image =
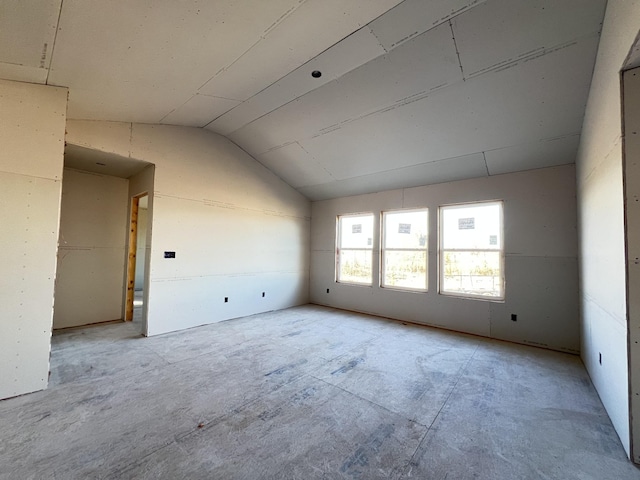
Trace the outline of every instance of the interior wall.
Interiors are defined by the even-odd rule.
[[[435,185],[403,189],[316,202],[312,204],[311,263],[310,302],[501,339],[575,353],[579,352],[579,339],[575,175],[574,166],[564,166]],[[379,287],[376,255],[374,254],[374,278],[373,287],[335,283],[335,255],[336,215],[361,212],[373,212],[378,219],[383,210],[429,207],[428,293],[421,293],[391,290]],[[438,242],[437,233],[438,207],[442,205],[490,200],[504,200],[505,269],[506,287],[504,303],[438,295],[437,278]],[[517,322],[511,321],[511,314],[517,314]],[[374,242],[374,253],[378,245]]]
[[[627,287],[629,328],[629,363],[630,367],[632,456],[635,462],[640,462],[640,281],[640,67],[624,72],[623,82],[624,90],[624,167],[625,189],[625,214],[627,259],[626,263],[628,283]]]
[[[621,85],[620,72],[638,32],[638,19],[640,15],[640,0],[609,0],[606,13],[585,117],[577,160],[577,183],[580,253],[581,357],[628,454],[631,452],[629,421],[629,395],[625,259],[621,109]],[[633,457],[637,463],[640,457]]]
[[[146,235],[147,237],[148,209],[140,207],[138,211],[137,233],[136,254],[136,265],[134,285],[135,290],[138,291],[143,290],[144,284],[144,267],[147,248]]]
[[[127,226],[128,179],[65,168],[62,190],[59,249],[54,311],[54,328],[64,328],[122,319]]]
[[[0,190],[2,198],[0,202],[0,244],[0,264],[2,268],[0,279],[0,399],[44,389],[47,385],[53,309],[53,301],[62,177],[67,93],[67,89],[0,80]]]
[[[67,123],[68,142],[155,164],[153,207],[150,211],[152,235],[150,263],[147,333],[153,335],[218,321],[306,303],[308,299],[310,202],[226,138],[205,130],[183,127],[84,121],[71,121]],[[175,252],[175,258],[165,258],[165,252]]]

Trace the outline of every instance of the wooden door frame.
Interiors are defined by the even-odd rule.
[[[138,223],[139,202],[141,198],[148,195],[148,191],[131,197],[128,247],[127,264],[126,294],[125,309],[125,321],[133,321],[135,282],[136,265],[137,245]]]

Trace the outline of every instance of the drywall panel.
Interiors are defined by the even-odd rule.
[[[123,293],[124,287],[123,274],[126,260],[124,247],[117,248],[73,247],[59,247],[58,272],[56,283],[56,295],[54,309],[54,329],[65,328],[99,323],[122,319]]]
[[[96,150],[100,152],[115,154],[121,157],[127,158],[131,157],[130,147],[132,126],[130,123],[77,120],[70,119],[67,123],[67,129],[66,142],[71,145],[85,148],[81,153],[91,154],[86,150]]]
[[[145,268],[147,249],[147,227],[149,219],[148,216],[148,209],[140,207],[138,211],[137,233],[136,254],[136,261],[134,285],[134,290],[143,290],[145,275]]]
[[[427,2],[420,0],[405,0],[384,15],[375,20],[369,25],[383,47],[388,51],[424,32],[459,15],[476,6],[482,4],[486,0],[439,0]]]
[[[114,176],[124,178],[129,178],[148,166],[148,163],[140,161],[127,157],[94,149],[87,148],[68,143],[66,144],[64,156],[65,162],[65,167],[106,175]]]
[[[600,30],[606,4],[606,0],[566,0],[559,2],[552,0],[528,0],[524,1],[502,0],[492,0],[458,16],[452,20],[454,34],[465,76],[470,77],[492,69],[509,67],[513,63],[543,55],[553,49],[566,46],[585,36],[592,35],[597,37]]]
[[[296,188],[308,185],[318,184],[332,181],[334,178],[302,147],[297,143],[293,143],[271,150],[255,158],[273,172],[278,172],[279,176],[290,185]]]
[[[156,335],[173,331],[263,312],[281,309],[306,303],[308,296],[308,277],[293,273],[261,274],[243,274],[235,276],[181,278],[170,280],[152,279],[150,287],[152,291],[148,313],[149,323],[147,335]]]
[[[631,455],[629,400],[629,388],[625,266],[624,212],[621,124],[621,90],[620,71],[638,35],[637,18],[640,18],[640,1],[608,0],[607,7],[584,122],[576,165],[577,170],[580,252],[582,336],[581,356],[627,453]],[[633,458],[636,462],[640,460],[634,452]],[[601,354],[604,362],[598,362]]]
[[[490,175],[509,173],[537,168],[541,168],[575,163],[580,138],[577,134],[556,138],[547,139],[536,142],[501,148],[484,152],[486,159],[488,171]]]
[[[250,122],[303,95],[339,77],[361,65],[385,53],[385,51],[368,27],[363,27],[333,46],[244,102],[236,108],[212,122],[207,128],[223,135],[227,135]],[[317,78],[311,76],[312,71],[321,71],[321,77]]]
[[[584,364],[603,404],[607,408],[607,412],[625,448],[629,448],[629,387],[627,337],[627,327],[622,325],[605,310],[583,294],[581,300],[581,327],[583,340],[581,355]],[[584,342],[586,336],[590,341]]]
[[[0,189],[3,198],[0,203],[1,241],[0,262],[3,274],[0,280],[0,398],[6,398],[42,389],[47,387],[55,275],[64,146],[66,89],[5,81],[0,81],[0,116],[3,126],[0,130]]]
[[[0,80],[0,90],[3,94],[0,98],[0,109],[3,119],[3,127],[0,131],[0,144],[4,153],[0,158],[0,171],[52,179],[62,179],[62,164],[51,159],[63,156],[64,144],[64,122],[66,111],[67,89],[52,87],[39,87],[29,84]]]
[[[308,238],[308,222],[305,218],[276,214],[266,215],[261,211],[242,209],[231,205],[221,206],[202,201],[169,197],[156,193],[154,197],[154,253],[163,254],[166,250],[175,252],[175,258],[154,260],[151,273],[153,279],[167,280],[186,277],[226,276],[242,274],[273,273],[300,273],[301,267],[305,265],[305,242]],[[160,174],[156,171],[156,182]],[[157,252],[156,248],[162,248],[162,252]]]
[[[633,457],[636,461],[640,461],[640,446],[636,445],[640,438],[640,68],[627,71],[623,74],[624,97],[624,158],[626,249],[627,290],[628,306],[629,358],[630,371],[631,425]]]
[[[461,157],[432,162],[366,175],[358,176],[342,180],[300,188],[299,191],[312,200],[321,200],[343,196],[362,194],[374,190],[380,191],[397,188],[418,186],[487,176],[487,169],[483,153],[478,153]]]
[[[413,39],[386,55],[377,58],[346,74],[337,80],[326,84],[319,88],[236,131],[230,137],[250,153],[256,155],[291,141],[332,131],[344,124],[406,102],[420,98],[429,92],[462,80],[454,45],[448,25],[441,25]]]
[[[0,171],[0,189],[4,200],[0,203],[0,220],[2,224],[2,249],[0,253],[3,274],[0,279],[0,398],[5,398],[43,389],[47,387],[55,272],[60,194],[60,180],[45,179]],[[58,160],[61,166],[62,156]]]
[[[121,178],[74,170],[65,168],[62,192],[59,249],[53,328],[63,328],[121,319],[122,317],[127,228],[128,181]]]
[[[62,0],[4,0],[2,6],[2,15],[0,15],[0,63],[10,64],[41,69],[46,72],[49,67]],[[8,77],[12,80],[24,80],[21,78]]]
[[[339,0],[312,0],[303,2],[276,26],[270,30],[256,43],[231,65],[219,73],[200,89],[200,93],[223,96],[227,98],[246,100],[279,79],[362,27],[397,4],[400,0],[384,0],[376,2],[357,0],[346,2]],[[261,65],[260,69],[256,71],[256,65]],[[354,63],[352,69],[359,63]]]
[[[365,312],[497,338],[503,338],[530,344],[534,343],[558,350],[577,352],[579,343],[578,328],[578,286],[575,187],[573,165],[504,175],[313,202],[312,207],[310,299],[314,303]],[[373,212],[376,217],[385,209],[429,207],[429,290],[425,293],[408,293],[378,287],[378,272],[374,267],[374,286],[368,287],[335,283],[335,229],[337,215],[360,212]],[[500,200],[504,201],[506,294],[504,303],[439,296],[437,285],[437,235],[438,207],[442,205],[486,200]],[[522,323],[510,321],[510,313],[526,312]]]
[[[491,313],[491,337],[526,344],[579,354],[580,344],[580,331],[577,284],[578,280],[577,259],[575,255],[576,242],[574,240],[574,257],[508,255],[506,262],[505,276],[508,280],[506,286],[507,303],[490,303]],[[512,320],[512,314],[517,316],[516,322]],[[505,239],[509,235],[505,231]]]
[[[36,83],[45,84],[49,70],[42,68],[5,63],[0,62],[0,78],[5,79],[23,82]]]
[[[147,237],[151,248],[148,260],[147,334],[152,335],[218,321],[232,317],[305,303],[308,299],[310,202],[305,198],[228,140],[207,130],[184,127],[134,124],[129,140],[132,157],[154,164],[129,181],[139,190],[149,191],[149,182],[154,182],[150,205],[151,224]],[[225,310],[219,308],[219,300],[226,297],[239,303]],[[165,258],[165,252],[175,252],[175,258]],[[68,127],[83,129],[82,122]]]
[[[187,96],[194,93],[220,70],[234,63],[271,28],[300,4],[302,0],[274,0],[267,2],[176,2],[172,1],[131,3],[125,0],[114,0],[108,3],[94,0],[64,0],[49,82],[70,87],[69,116],[73,118],[134,121],[157,123],[169,112],[183,104]],[[265,64],[263,58],[255,65],[256,75],[260,76]],[[253,77],[248,78],[236,77],[234,81],[242,83],[250,81]],[[229,98],[218,90],[212,94]],[[284,76],[287,72],[278,72],[278,77]]]
[[[216,118],[240,104],[240,101],[207,95],[195,94],[182,105],[178,107],[165,116],[160,123],[165,124],[182,125],[196,127],[202,127],[206,125]]]

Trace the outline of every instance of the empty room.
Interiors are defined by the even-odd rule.
[[[181,1],[4,0],[0,12],[0,479],[591,479],[640,480],[640,0],[295,0]]]

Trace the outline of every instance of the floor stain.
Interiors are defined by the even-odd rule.
[[[350,361],[346,364],[331,373],[331,375],[343,374],[355,368],[356,366],[365,361],[364,358],[360,357]]]

